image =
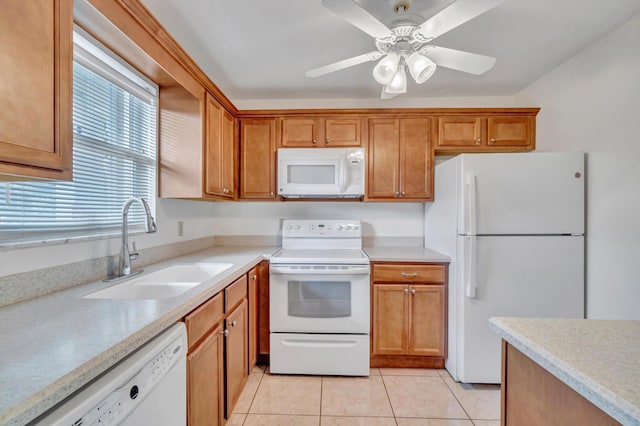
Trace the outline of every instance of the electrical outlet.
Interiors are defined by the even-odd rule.
[[[183,221],[179,221],[177,222],[178,228],[178,237],[182,237],[184,234],[184,225]]]

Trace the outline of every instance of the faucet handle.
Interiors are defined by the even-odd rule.
[[[131,251],[129,256],[131,260],[135,260],[139,257],[139,253],[137,252],[136,245],[135,241],[132,242],[132,247],[133,251],[132,252]]]

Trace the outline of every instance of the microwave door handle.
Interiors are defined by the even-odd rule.
[[[341,179],[340,192],[342,193],[346,192],[346,188],[348,180],[348,165],[347,160],[348,159],[344,158],[341,161]]]

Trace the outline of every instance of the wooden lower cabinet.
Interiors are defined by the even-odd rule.
[[[259,302],[258,292],[259,288],[260,269],[259,265],[248,272],[248,334],[249,338],[248,345],[248,372],[251,373],[251,369],[256,365],[258,356],[259,318],[258,314]]]
[[[218,425],[223,423],[224,380],[224,367],[223,363],[224,349],[221,324],[213,330],[196,348],[190,351],[187,357],[187,381],[188,391],[187,412],[189,425]]]
[[[191,426],[212,426],[224,424],[224,420],[229,418],[247,380],[249,371],[249,336],[250,332],[248,290],[252,288],[250,284],[252,274],[242,276],[183,318],[187,328],[189,347],[187,358],[187,423]],[[254,274],[260,269],[257,266],[250,271]]]
[[[559,425],[600,426],[619,425],[617,421],[579,394],[531,359],[509,344],[503,341],[501,404],[501,426],[517,426],[521,425],[534,426]]]
[[[442,264],[406,264],[374,263],[373,268],[372,298],[371,367],[424,367],[443,368],[446,357],[446,332],[447,328],[446,315],[446,266]]]
[[[229,418],[244,386],[248,377],[247,365],[248,353],[248,316],[247,301],[243,300],[240,305],[233,310],[226,318],[226,348],[226,386],[225,390],[226,398],[226,417]]]

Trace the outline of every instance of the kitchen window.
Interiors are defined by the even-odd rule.
[[[74,36],[73,95],[73,182],[22,182],[0,183],[0,242],[42,241],[113,234],[120,230],[122,205],[130,196],[143,197],[155,212],[157,119],[157,87],[77,27]],[[142,229],[144,218],[143,210],[135,205],[129,212],[129,227]]]

